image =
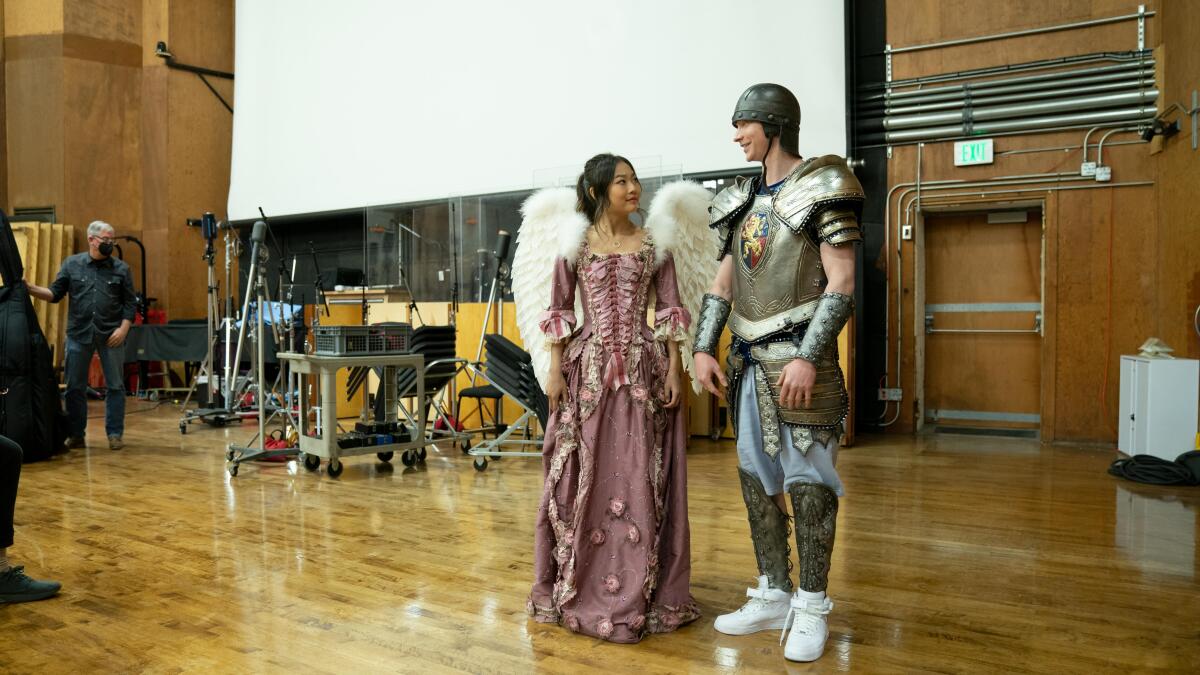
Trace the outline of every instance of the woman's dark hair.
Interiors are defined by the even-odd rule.
[[[618,164],[624,162],[632,168],[632,163],[624,157],[608,153],[601,153],[586,161],[583,171],[578,178],[576,189],[577,195],[577,211],[583,214],[593,224],[597,223],[609,204],[607,194]]]

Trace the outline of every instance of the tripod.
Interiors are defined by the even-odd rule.
[[[269,302],[266,269],[267,248],[262,245],[265,238],[266,223],[257,221],[252,236],[251,266],[247,280],[247,287],[242,310],[243,323],[238,338],[235,361],[239,363],[246,336],[252,331],[255,346],[254,365],[251,370],[257,402],[258,431],[246,446],[229,443],[225,458],[231,463],[228,469],[231,476],[236,476],[241,462],[299,454],[299,447],[266,448],[266,426],[281,413],[285,419],[285,427],[298,428],[292,415],[291,407],[285,398],[284,405],[275,405],[269,393],[275,388],[267,385],[265,374],[265,343],[269,336],[278,349],[284,333],[290,333],[291,317],[287,317],[288,327],[281,331],[282,312],[278,314]],[[252,329],[248,317],[252,296],[256,307]],[[287,381],[290,394],[291,376],[284,377],[283,362],[277,381]],[[267,310],[272,312],[270,333],[266,329],[264,314]]]
[[[248,413],[235,403],[240,400],[248,383],[248,379],[237,377],[238,367],[231,354],[234,323],[236,319],[232,288],[232,261],[241,254],[241,241],[228,223],[215,221],[212,213],[206,212],[199,222],[206,244],[204,257],[207,267],[207,353],[181,407],[185,412],[179,423],[180,434],[186,434],[188,426],[192,421],[199,420],[217,427],[242,419]],[[220,290],[216,281],[214,241],[219,230],[224,230],[225,258],[225,307],[223,312],[220,305]],[[203,379],[208,392],[208,406],[192,410],[187,407]],[[223,374],[219,375],[216,366],[216,346],[222,330],[224,334]]]

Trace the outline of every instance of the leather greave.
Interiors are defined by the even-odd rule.
[[[832,552],[834,545],[838,497],[835,491],[821,483],[793,483],[788,489],[792,501],[799,566],[799,588],[811,592],[826,591]]]
[[[770,588],[792,592],[788,517],[766,492],[760,480],[740,467],[738,469],[744,501],[746,505],[753,544],[760,574],[766,576]]]

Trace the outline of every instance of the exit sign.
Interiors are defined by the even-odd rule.
[[[954,148],[954,162],[956,166],[964,166],[990,164],[994,162],[993,149],[993,139],[976,139],[972,140],[956,142]]]

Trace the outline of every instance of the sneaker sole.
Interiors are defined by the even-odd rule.
[[[763,624],[757,624],[741,629],[724,629],[718,626],[714,623],[714,628],[719,632],[724,634],[737,636],[754,634],[755,633],[770,630],[783,630],[786,619],[779,619]]]
[[[0,604],[11,604],[35,601],[51,598],[59,594],[59,590],[54,590],[56,591],[43,593],[26,595],[14,595],[0,596]]]

